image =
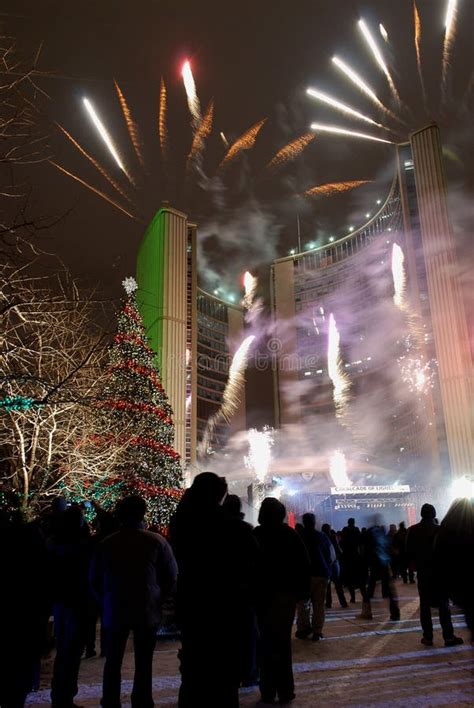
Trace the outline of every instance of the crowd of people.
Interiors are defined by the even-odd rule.
[[[134,708],[149,708],[154,705],[152,691],[153,656],[164,603],[172,598],[181,644],[178,654],[181,676],[179,707],[233,708],[239,706],[239,687],[259,685],[262,703],[290,703],[295,697],[292,663],[292,636],[296,616],[296,640],[322,641],[326,609],[332,605],[332,585],[342,608],[355,601],[359,590],[362,604],[360,618],[371,619],[371,601],[378,582],[389,603],[390,620],[397,622],[401,617],[394,579],[418,584],[423,645],[433,645],[432,607],[437,607],[445,645],[451,647],[464,641],[454,634],[450,610],[450,601],[463,609],[469,630],[474,633],[474,506],[472,500],[456,500],[439,525],[433,505],[423,504],[420,522],[407,529],[403,523],[386,531],[377,517],[368,528],[359,529],[353,519],[338,533],[325,522],[318,531],[315,515],[307,512],[295,529],[285,523],[286,509],[276,497],[263,499],[255,529],[244,520],[238,496],[228,494],[225,479],[207,471],[198,475],[179,503],[166,537],[145,528],[146,502],[134,495],[121,500],[113,514],[97,507],[93,527],[86,523],[81,505],[69,505],[63,497],[54,498],[50,511],[33,522],[23,522],[20,512],[0,510],[0,527],[2,566],[1,605],[5,621],[1,654],[0,707],[9,708],[23,707],[28,692],[39,686],[40,660],[48,636],[49,618],[53,616],[55,656],[51,689],[51,704],[56,708],[74,708],[81,658],[96,656],[96,648],[105,657],[101,706],[108,708],[121,706],[121,668],[128,637],[133,634],[135,671],[131,701]],[[96,627],[100,616],[100,643],[96,645]]]

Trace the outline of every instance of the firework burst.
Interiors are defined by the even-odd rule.
[[[436,369],[436,360],[427,360],[422,356],[417,357],[403,356],[398,361],[403,381],[407,384],[410,392],[422,395],[427,395],[434,386],[436,378],[435,367]]]
[[[317,185],[304,192],[304,196],[312,197],[321,195],[326,196],[330,196],[337,193],[342,193],[354,189],[370,182],[370,180],[353,180],[351,181],[347,181],[328,183]]]
[[[424,83],[422,70],[421,57],[421,22],[419,12],[415,1],[413,4],[414,28],[414,36],[416,56],[418,74],[425,102],[426,104],[426,96]]]
[[[266,168],[270,169],[278,167],[298,157],[300,154],[309,144],[315,137],[315,133],[311,132],[307,132],[284,146],[277,152],[267,165]]]
[[[189,61],[186,61],[182,68],[182,76],[187,98],[188,106],[192,119],[194,129],[197,129],[201,121],[201,113],[200,102],[197,94],[195,82]]]
[[[264,118],[252,126],[247,130],[230,146],[221,162],[219,166],[221,168],[234,160],[241,151],[253,148],[258,135],[267,119]]]
[[[384,60],[380,50],[373,36],[364,20],[360,18],[358,25],[367,44],[372,53],[377,64],[384,74],[385,75],[391,91],[398,104],[400,104],[400,98],[389,70]]]
[[[122,206],[106,194],[100,190],[91,185],[87,182],[71,172],[66,169],[54,161],[50,160],[50,164],[66,175],[70,177],[77,182],[94,193],[119,210],[130,218],[134,220],[138,220],[137,217],[128,211]]]
[[[202,156],[205,144],[205,142],[212,130],[214,109],[214,101],[211,99],[205,114],[200,123],[194,135],[190,151],[188,155],[186,168],[188,172],[192,165],[192,164],[196,164]]]
[[[158,117],[158,130],[161,153],[164,160],[167,160],[168,140],[166,120],[167,106],[167,96],[166,85],[162,76],[160,86],[159,112]]]
[[[130,204],[132,204],[132,200],[129,196],[115,180],[111,176],[100,163],[87,152],[73,137],[63,126],[56,122],[57,127],[60,129],[67,138],[85,158],[91,162],[91,163],[119,194]]]
[[[133,119],[125,97],[116,80],[114,78],[114,83],[116,91],[130,138],[139,162],[142,168],[145,166],[142,151],[141,142],[138,131],[138,127]]]

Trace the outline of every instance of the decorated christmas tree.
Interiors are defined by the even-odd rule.
[[[110,351],[107,382],[97,404],[109,423],[110,432],[105,437],[109,445],[116,445],[118,452],[114,468],[103,482],[94,482],[88,494],[99,501],[129,494],[138,494],[146,499],[149,511],[148,516],[150,522],[162,529],[166,528],[182,494],[183,481],[180,457],[173,447],[174,432],[171,407],[161,383],[154,352],[148,344],[142,318],[137,306],[135,293],[138,286],[133,278],[127,278],[123,283],[127,296],[124,306],[118,315],[118,329]],[[100,443],[105,442],[102,433]]]

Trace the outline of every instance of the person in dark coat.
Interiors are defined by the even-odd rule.
[[[355,524],[355,518],[349,518],[347,527],[343,527],[340,544],[343,555],[342,559],[343,583],[348,587],[350,595],[350,602],[355,604],[355,589],[360,585],[361,563],[361,557],[360,553],[361,541],[361,533],[359,529]]]
[[[408,584],[408,580],[411,584],[415,583],[413,565],[411,564],[406,552],[407,530],[403,521],[399,525],[398,529],[391,539],[393,553],[395,554],[398,573],[401,575],[404,584]]]
[[[467,625],[471,632],[471,637],[474,641],[474,499],[461,498],[454,501],[441,523],[435,543],[435,571],[439,585],[444,593],[458,606],[463,609]]]
[[[121,529],[103,539],[96,552],[91,569],[91,586],[101,606],[106,641],[102,704],[103,708],[119,708],[121,691],[121,667],[128,637],[133,632],[135,663],[135,671],[131,701],[133,708],[152,708],[154,704],[152,694],[152,665],[157,631],[160,621],[160,607],[164,600],[173,590],[176,582],[177,570],[175,559],[168,543],[161,535],[144,530],[144,520],[147,509],[145,500],[138,496],[129,496],[120,501],[116,510]]]
[[[93,523],[93,528],[95,532],[92,538],[94,550],[96,550],[99,545],[105,538],[118,530],[119,526],[118,520],[113,513],[102,508],[94,501],[91,503],[96,513]],[[96,597],[90,587],[88,602],[88,616],[86,636],[85,655],[86,659],[95,657],[97,653],[96,650],[96,629],[100,614],[100,607]],[[100,656],[105,657],[105,649],[106,641],[103,621],[101,622],[100,633]]]
[[[58,708],[66,708],[74,706],[74,698],[78,690],[77,684],[81,657],[84,650],[86,633],[88,605],[88,575],[92,549],[89,531],[79,506],[74,505],[65,510],[56,526],[56,533],[46,542],[51,572],[51,595],[53,606],[54,628],[56,649],[51,690],[52,705]]]
[[[303,542],[297,533],[284,523],[286,512],[285,507],[276,498],[266,498],[262,503],[258,517],[259,525],[254,531],[261,553],[257,610],[260,633],[260,688],[263,702],[273,703],[278,694],[280,703],[289,702],[295,697],[292,664],[291,635],[297,601],[306,599],[309,594],[310,570],[309,560]]]
[[[305,513],[302,518],[303,526],[302,538],[310,561],[310,585],[309,602],[300,601],[297,606],[297,637],[303,639],[312,634],[312,641],[318,641],[323,638],[322,632],[325,619],[325,605],[327,588],[332,572],[331,543],[327,535],[316,530],[316,522],[315,515],[311,513]],[[310,622],[310,613],[312,607],[312,622]]]
[[[0,585],[0,605],[2,612],[0,654],[0,707],[5,708],[21,708],[35,681],[41,655],[43,632],[43,618],[47,604],[47,585],[45,581],[45,551],[43,537],[37,524],[24,522],[18,509],[12,514],[4,509],[0,509],[0,562],[2,570]]]
[[[233,708],[239,705],[238,691],[242,676],[242,651],[248,634],[243,619],[253,601],[258,560],[258,548],[251,527],[239,518],[232,517],[225,513],[221,505],[228,492],[225,479],[207,471],[196,476],[191,487],[184,493],[170,526],[170,539],[177,559],[179,571],[176,608],[178,624],[181,632],[181,648],[179,652],[181,679],[178,705],[182,708]]]
[[[241,669],[241,686],[246,687],[258,685],[257,650],[257,643],[258,633],[255,603],[255,597],[250,597],[247,606],[242,602],[241,613],[241,633],[243,645],[240,653]],[[245,523],[244,519],[245,515],[242,511],[242,505],[240,497],[234,494],[228,494],[225,499],[222,506],[224,513],[229,519],[233,519]]]
[[[361,591],[363,602],[361,618],[365,619],[371,618],[370,600],[373,598],[377,581],[381,581],[383,597],[389,598],[390,620],[395,621],[400,621],[400,612],[397,594],[392,576],[390,563],[391,559],[389,538],[383,528],[379,515],[375,515],[373,527],[368,528],[364,536],[364,551],[368,570],[367,583],[361,583]]]
[[[332,607],[332,598],[331,583],[334,583],[337,595],[341,608],[346,608],[348,607],[341,578],[341,572],[342,552],[338,540],[337,535],[328,523],[322,525],[321,529],[324,534],[328,537],[332,547],[331,556],[331,575],[327,586],[326,599],[326,603],[325,605],[328,609]]]
[[[431,614],[431,606],[438,606],[440,624],[442,629],[443,637],[446,646],[451,646],[462,643],[462,638],[455,637],[450,613],[448,594],[443,593],[436,580],[434,572],[434,549],[435,541],[439,531],[439,526],[435,523],[436,511],[433,505],[425,503],[421,509],[421,521],[408,529],[406,544],[407,561],[412,563],[417,572],[417,580],[420,603],[420,618],[423,634],[421,643],[427,646],[433,646],[433,626]]]

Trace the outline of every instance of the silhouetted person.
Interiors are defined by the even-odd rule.
[[[361,533],[359,529],[355,524],[355,518],[349,518],[347,526],[342,530],[341,541],[340,545],[343,553],[343,582],[348,587],[350,595],[350,602],[355,604],[355,589],[360,585],[361,563],[360,547],[361,545]]]
[[[435,562],[437,577],[443,592],[449,596],[455,604],[463,609],[467,625],[471,632],[471,639],[474,641],[474,500],[465,498],[455,500],[440,524],[439,531],[435,544]]]
[[[157,630],[161,619],[160,608],[163,601],[172,591],[175,585],[177,570],[173,553],[167,541],[161,535],[144,530],[144,520],[147,508],[145,500],[138,496],[128,496],[118,503],[117,514],[121,529],[103,539],[96,552],[91,569],[91,585],[101,606],[106,642],[106,658],[104,667],[102,707],[107,708],[116,708],[120,707],[121,683],[121,667],[128,637],[133,631],[135,670],[131,701],[133,708],[151,708],[154,704],[152,694],[152,666]]]
[[[381,581],[383,597],[389,597],[390,619],[394,621],[400,621],[400,611],[396,591],[391,574],[390,559],[390,550],[389,539],[380,523],[377,514],[374,519],[374,525],[367,530],[364,536],[365,554],[368,571],[368,584],[361,584],[361,591],[363,599],[363,605],[361,619],[371,618],[370,601],[373,597],[377,580]]]
[[[241,620],[241,629],[243,645],[240,659],[241,661],[241,686],[253,686],[258,684],[257,651],[257,642],[258,634],[256,613],[254,597],[250,603],[242,605]],[[244,523],[244,514],[241,509],[242,507],[240,496],[233,494],[228,494],[225,498],[222,507],[225,515],[229,518]]]
[[[96,502],[91,502],[95,510],[96,514],[93,522],[93,526],[95,533],[92,539],[92,543],[95,550],[105,538],[118,530],[119,526],[118,520],[113,513],[102,508]],[[90,587],[88,602],[88,616],[86,636],[85,657],[91,658],[96,656],[96,626],[101,613],[101,608],[94,593]],[[106,640],[103,622],[101,622],[100,635],[100,653],[101,657],[105,656],[105,650]]]
[[[263,702],[273,702],[278,694],[281,704],[295,698],[292,664],[291,635],[297,602],[308,597],[310,572],[309,561],[304,545],[297,532],[284,523],[286,512],[285,507],[276,498],[266,498],[262,503],[258,517],[259,525],[254,531],[262,556],[259,572],[259,586],[257,610],[260,633],[260,688]]]
[[[399,525],[397,532],[392,536],[392,547],[396,557],[397,567],[398,571],[402,578],[404,584],[415,582],[414,577],[414,571],[406,552],[407,530],[403,521]]]
[[[332,530],[330,525],[326,523],[322,525],[321,530],[328,538],[332,547],[331,554],[331,575],[327,586],[325,607],[328,608],[332,608],[332,599],[331,584],[333,581],[339,601],[341,608],[347,608],[348,605],[344,593],[344,591],[341,579],[341,568],[342,552],[338,542],[336,533]]]
[[[243,655],[248,637],[248,630],[243,620],[253,602],[258,549],[250,526],[239,518],[230,518],[220,506],[228,492],[225,479],[207,471],[196,476],[191,487],[183,495],[171,524],[171,541],[178,564],[177,619],[181,631],[180,668],[182,679],[179,696],[179,708],[205,706],[212,708],[233,708],[238,705],[238,690],[242,675]]]
[[[302,538],[310,561],[310,586],[309,601],[299,601],[297,608],[297,629],[296,636],[303,639],[312,634],[312,641],[319,641],[323,636],[322,632],[325,619],[325,605],[327,588],[331,574],[332,561],[331,556],[331,543],[327,535],[315,529],[316,521],[314,514],[306,513],[302,516],[303,526]],[[310,621],[311,610],[312,608],[312,621]]]
[[[55,533],[47,542],[51,571],[51,594],[53,605],[54,626],[56,649],[51,690],[52,705],[58,708],[66,708],[74,705],[74,698],[78,690],[77,683],[81,657],[85,644],[88,604],[88,575],[92,548],[88,529],[79,506],[71,506],[65,510],[57,524]]]
[[[414,566],[417,572],[417,580],[420,603],[420,618],[423,634],[421,643],[428,646],[433,646],[433,627],[431,613],[431,607],[438,607],[440,624],[442,629],[443,638],[447,646],[462,643],[461,639],[455,637],[452,623],[447,592],[443,592],[435,576],[434,567],[434,544],[440,528],[435,522],[436,511],[433,505],[424,503],[421,509],[421,521],[408,529],[406,548],[408,559]]]
[[[24,523],[18,510],[13,515],[4,509],[0,509],[0,564],[2,569],[0,584],[0,606],[2,611],[0,653],[0,707],[5,708],[21,708],[24,704],[27,694],[32,688],[41,652],[44,607],[45,603],[45,557],[43,538],[36,523]]]

